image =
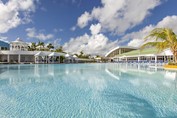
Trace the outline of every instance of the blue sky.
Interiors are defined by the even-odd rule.
[[[174,25],[177,20],[177,0],[138,0],[134,1],[130,0],[66,0],[26,0],[28,1],[20,0],[0,0],[0,38],[3,40],[12,41],[19,37],[27,42],[38,42],[39,40],[48,43],[50,42],[57,46],[58,45],[62,45],[66,51],[73,53],[76,52],[84,51],[85,53],[102,54],[119,45],[139,46],[143,43],[142,38],[151,30],[156,27],[168,27],[173,29],[176,34],[177,29]]]

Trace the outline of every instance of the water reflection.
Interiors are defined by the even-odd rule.
[[[153,107],[150,103],[145,100],[134,96],[130,94],[119,92],[121,91],[113,90],[109,90],[107,91],[106,91],[102,94],[106,101],[111,102],[112,102],[117,105],[115,105],[116,109],[120,109],[118,110],[120,111],[116,112],[116,116],[123,117],[143,117],[143,118],[151,116],[151,118],[157,117],[156,116],[155,109]],[[114,109],[110,108],[109,109],[113,114],[115,109],[114,107]],[[127,114],[127,113],[131,113],[132,114]],[[109,107],[111,106],[106,106]]]
[[[150,113],[151,117],[165,117],[170,115],[172,116],[176,115],[177,111],[177,92],[175,87],[177,79],[176,78],[176,71],[165,70],[158,68],[149,68],[146,66],[139,65],[117,64],[66,64],[68,65],[62,64],[59,65],[55,64],[46,65],[44,64],[37,64],[35,65],[9,65],[4,67],[2,72],[0,75],[0,89],[1,91],[0,98],[4,100],[4,102],[7,97],[9,101],[15,99],[15,102],[19,103],[19,107],[21,107],[21,101],[18,101],[19,97],[21,97],[27,101],[29,96],[33,100],[32,104],[35,106],[34,104],[36,100],[41,101],[41,99],[48,100],[47,103],[59,104],[57,105],[62,107],[62,104],[69,106],[75,105],[75,102],[77,107],[85,107],[86,111],[91,108],[95,111],[105,110],[104,113],[116,114],[114,116],[119,116],[123,115],[125,111],[130,114],[140,117],[147,117]],[[20,95],[16,98],[16,94]],[[52,95],[52,101],[50,98]],[[15,104],[13,108],[16,108]],[[63,100],[60,102],[58,101]],[[94,105],[97,104],[98,106]]]
[[[108,65],[106,66],[106,70],[110,70],[108,74],[112,78],[114,79],[116,75],[119,79],[119,81],[117,81],[117,89],[126,94],[146,100],[146,102],[151,103],[151,106],[156,106],[155,108],[155,112],[157,112],[157,117],[166,117],[169,113],[175,114],[177,111],[177,105],[176,100],[177,102],[177,95],[176,84],[177,79],[176,77],[177,73],[176,71],[164,70],[161,68],[151,68],[146,66],[138,65],[127,65],[129,64],[123,65],[119,64],[116,64],[112,65]],[[119,97],[118,94],[116,97],[120,98]],[[173,117],[177,115],[171,115]]]
[[[105,71],[107,74],[116,79],[118,80],[121,79],[112,72],[108,69],[106,67]]]
[[[100,91],[103,90],[106,85],[106,83],[104,79],[104,75],[98,74],[97,75],[97,71],[100,71],[99,68],[95,68],[95,71],[92,66],[88,66],[81,68],[83,67],[78,67],[74,65],[52,65],[40,64],[36,64],[34,65],[8,65],[8,67],[4,69],[4,71],[5,72],[1,73],[0,80],[1,81],[0,84],[10,84],[12,85],[24,83],[31,83],[31,82],[35,83],[35,82],[39,83],[49,81],[59,80],[60,79],[72,85],[84,88],[86,88],[85,85],[89,85],[89,88]],[[90,74],[90,73],[92,73],[91,77]],[[7,82],[2,82],[5,81]]]

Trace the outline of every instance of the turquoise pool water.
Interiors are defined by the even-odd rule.
[[[173,71],[166,71],[162,69],[150,68],[138,65],[114,64],[80,64],[44,65],[0,65],[0,118],[39,118],[105,118],[115,118],[119,117],[132,118],[136,117],[140,118],[173,117],[177,117],[177,72]]]

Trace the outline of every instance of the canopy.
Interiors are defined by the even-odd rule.
[[[79,58],[75,55],[73,57],[75,58]]]
[[[70,57],[70,55],[68,54],[66,54],[65,57]]]
[[[48,56],[46,54],[40,51],[41,52],[36,53],[35,56]]]
[[[55,56],[61,56],[61,54],[54,52],[51,53],[47,56],[53,57],[51,56],[55,57],[53,56],[57,57]]]

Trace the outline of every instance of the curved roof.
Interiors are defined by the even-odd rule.
[[[9,44],[5,42],[0,40],[0,47],[9,47]]]
[[[109,54],[118,49],[124,48],[131,49],[137,49],[139,48],[128,46],[119,46],[115,48],[114,48],[107,53],[106,53],[105,57],[107,57]]]
[[[159,52],[158,49],[154,48],[146,48],[142,50],[135,50],[128,52],[115,56],[117,58],[118,57],[122,58],[126,57],[130,57],[145,56],[156,56],[154,55],[162,56],[173,55],[170,49],[169,48]]]

